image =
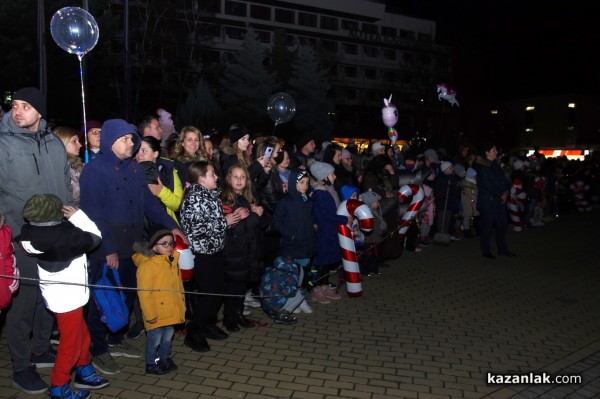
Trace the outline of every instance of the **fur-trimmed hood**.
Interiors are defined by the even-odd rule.
[[[153,250],[149,246],[149,242],[145,241],[141,241],[143,242],[135,242],[132,247],[134,252],[139,253],[147,257],[151,257],[156,255]]]

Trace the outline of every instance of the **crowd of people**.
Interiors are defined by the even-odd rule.
[[[318,148],[310,133],[286,142],[275,136],[255,135],[243,124],[233,124],[227,133],[205,135],[193,125],[175,129],[169,113],[162,109],[133,126],[124,120],[90,121],[79,131],[63,125],[52,129],[46,123],[46,105],[43,95],[36,88],[25,88],[14,94],[12,107],[0,123],[0,209],[5,217],[0,248],[10,248],[11,228],[15,251],[2,254],[6,272],[32,280],[8,280],[5,293],[13,296],[6,318],[7,341],[13,364],[13,385],[29,394],[42,393],[48,389],[35,367],[53,367],[50,398],[89,397],[89,390],[107,386],[110,382],[95,372],[112,375],[121,371],[114,357],[145,358],[145,373],[161,375],[178,369],[171,355],[171,342],[176,331],[185,334],[184,344],[197,353],[211,350],[208,340],[221,340],[256,325],[247,315],[259,307],[277,324],[296,324],[295,313],[314,313],[307,299],[325,305],[340,299],[341,279],[330,281],[341,264],[337,225],[351,226],[363,277],[378,276],[388,260],[398,258],[404,250],[418,252],[435,242],[436,233],[447,234],[452,241],[479,236],[482,257],[514,256],[505,237],[508,230],[520,232],[539,227],[568,211],[588,212],[598,200],[598,163],[545,158],[542,154],[507,153],[491,142],[477,150],[462,145],[454,154],[441,149],[421,149],[373,142],[363,152],[350,140],[347,145],[325,142]],[[106,268],[117,270],[124,288],[126,304],[131,312],[131,325],[118,332],[109,331],[85,284],[96,284]],[[397,234],[406,205],[399,200],[398,189],[409,181],[422,186],[425,198],[417,215],[409,221],[408,234]],[[336,214],[342,200],[359,199],[371,209],[375,221],[372,233],[362,232],[353,217]],[[192,279],[182,282],[178,242],[183,242],[194,255]],[[146,333],[145,354],[129,343]],[[69,300],[65,302],[63,287],[44,282],[83,283],[69,287]],[[56,352],[49,346],[52,330],[58,331],[59,346]],[[77,377],[71,389],[71,370],[75,367]],[[494,253],[490,242],[493,236],[496,244]]]

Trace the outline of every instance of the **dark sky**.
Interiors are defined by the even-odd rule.
[[[596,93],[600,91],[599,33],[600,15],[593,8],[594,1],[516,0],[387,0],[388,5],[392,5],[405,14],[435,20],[437,24],[437,42],[453,47],[454,76],[447,80],[457,90],[461,103],[479,100],[529,97],[559,93]]]

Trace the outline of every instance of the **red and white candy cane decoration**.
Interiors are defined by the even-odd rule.
[[[362,284],[356,251],[351,228],[346,225],[337,225],[338,237],[342,253],[342,260],[347,294],[351,297],[357,297],[362,296]],[[374,217],[369,207],[361,201],[354,199],[349,199],[341,203],[337,210],[337,215],[347,216],[352,215],[358,219],[358,224],[360,229],[366,232],[372,231],[374,224]]]
[[[398,194],[398,198],[400,202],[404,201],[410,196],[412,196],[412,200],[401,219],[399,233],[402,238],[407,234],[411,219],[417,215],[424,201],[424,191],[422,187],[416,184],[408,184],[400,187]]]
[[[521,220],[520,213],[523,203],[526,198],[526,194],[523,190],[523,184],[520,178],[514,178],[513,183],[510,190],[510,195],[508,201],[508,208],[510,216],[511,223],[513,227],[513,231],[517,232],[521,232],[523,229],[523,221]]]
[[[179,252],[180,256],[179,261],[179,267],[181,275],[182,281],[188,281],[192,278],[194,266],[194,259],[195,257],[188,245],[186,244],[180,236],[175,236],[175,244],[176,242],[175,250]]]

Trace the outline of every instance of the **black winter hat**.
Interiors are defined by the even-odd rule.
[[[23,217],[30,222],[35,223],[43,223],[57,221],[62,221],[64,216],[62,210],[63,204],[59,197],[53,194],[35,194],[26,201],[23,211]]]
[[[46,117],[46,113],[47,109],[46,104],[46,98],[44,94],[37,88],[33,87],[27,87],[19,90],[12,96],[13,100],[17,100],[24,101],[28,103],[35,108],[38,113],[44,118]]]
[[[155,246],[158,241],[162,238],[166,236],[170,236],[174,239],[172,232],[168,230],[162,226],[154,226],[149,232],[149,234],[150,238],[148,242],[149,244],[149,248],[151,248]]]
[[[229,137],[231,144],[233,144],[246,135],[250,135],[250,131],[243,125],[239,124],[241,125],[234,125],[230,128],[229,133]]]

